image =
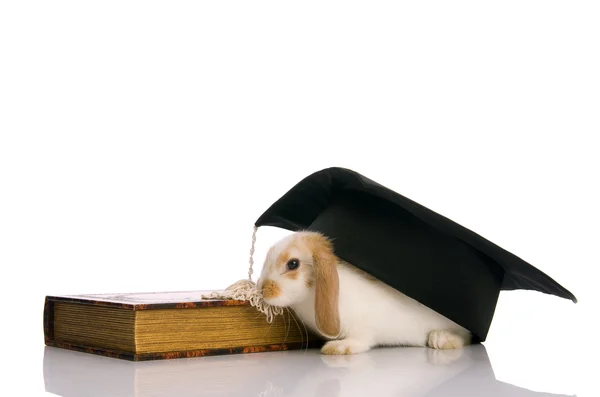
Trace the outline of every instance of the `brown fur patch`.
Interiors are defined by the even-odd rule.
[[[278,297],[281,293],[281,289],[279,287],[274,281],[270,280],[266,280],[263,285],[263,297],[266,299],[274,298]]]
[[[322,353],[328,355],[335,355],[339,354],[336,348],[332,346],[328,345],[325,345],[321,350]]]
[[[326,344],[326,345],[322,347],[321,352],[322,354],[329,355],[349,355],[354,354],[349,346],[344,349],[342,352],[337,345],[330,345]]]
[[[289,251],[289,248],[280,253],[277,259],[274,263],[274,266],[285,266],[285,265],[291,258]],[[288,246],[291,247],[292,245]]]
[[[312,233],[305,236],[305,242],[312,253],[315,277],[315,307],[316,325],[322,333],[329,337],[337,337],[340,332],[339,303],[339,282],[337,268],[338,258],[334,255],[332,245],[330,241],[322,235],[316,233]]]
[[[290,271],[285,274],[285,276],[291,279],[296,280],[299,276],[299,271],[297,270],[293,270],[295,271]]]

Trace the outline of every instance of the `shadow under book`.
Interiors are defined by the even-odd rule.
[[[205,291],[142,293],[46,296],[44,312],[44,333],[46,345],[128,360],[137,361],[288,350],[320,347],[325,342],[301,323],[291,310],[273,318],[272,323],[268,323],[265,316],[245,301],[227,300],[208,300],[200,298]]]

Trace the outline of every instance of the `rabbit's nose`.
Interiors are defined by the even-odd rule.
[[[270,299],[277,298],[281,293],[281,291],[277,283],[271,280],[265,280],[264,285],[262,289],[263,291],[263,295],[264,299]]]

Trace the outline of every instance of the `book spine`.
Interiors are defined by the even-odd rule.
[[[54,301],[48,297],[45,298],[43,317],[43,322],[44,340],[46,345],[51,345],[54,341]]]

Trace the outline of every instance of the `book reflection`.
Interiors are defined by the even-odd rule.
[[[365,354],[349,356],[323,356],[317,350],[262,353],[139,362],[132,362],[50,347],[45,348],[43,369],[46,391],[63,397],[136,396],[176,396],[180,397],[215,396],[328,396],[401,396],[408,397],[487,396],[546,397],[559,395],[535,392],[496,380],[484,345],[474,345],[463,349],[451,351],[439,351],[422,348],[390,348],[376,349]]]

